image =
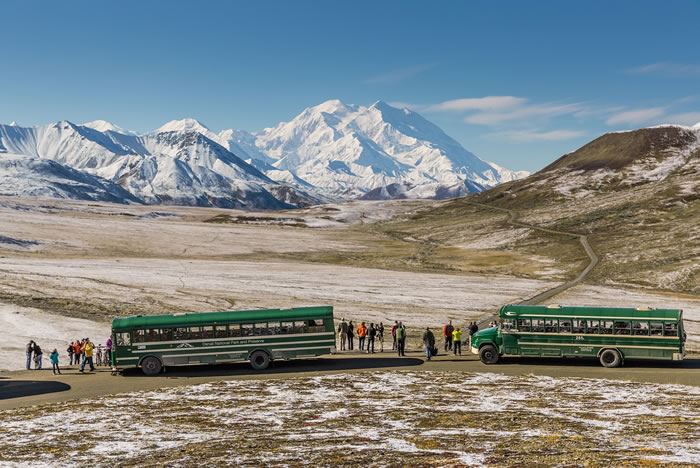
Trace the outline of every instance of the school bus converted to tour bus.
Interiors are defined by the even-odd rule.
[[[140,367],[146,375],[160,374],[163,366],[193,364],[211,364],[244,360],[249,360],[252,367],[257,370],[267,369],[271,360],[316,356],[335,352],[335,339],[332,306],[200,313],[115,318],[112,323],[113,350],[112,363],[115,370],[130,367]]]
[[[472,338],[472,352],[479,355],[482,362],[489,364],[496,364],[502,356],[570,357],[579,356],[597,357],[604,367],[617,367],[623,364],[626,358],[670,360],[683,360],[685,353],[684,348],[686,336],[683,328],[682,311],[673,309],[536,306],[506,305],[499,310],[500,322],[498,326],[479,331]]]

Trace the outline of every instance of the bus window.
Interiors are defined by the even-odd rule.
[[[555,334],[558,330],[557,329],[557,324],[555,319],[546,319],[545,322],[545,331],[546,333],[550,333],[554,332]]]
[[[585,320],[574,320],[573,323],[573,333],[580,334],[586,333],[585,332]]]
[[[270,334],[268,332],[267,323],[259,323],[255,324],[255,334],[258,335],[266,335]]]
[[[134,330],[133,335],[134,333],[134,343],[142,343],[146,341],[145,336],[145,330]]]
[[[131,343],[131,336],[129,332],[125,332],[123,333],[119,333],[116,335],[117,341],[117,345],[120,346],[129,346]]]
[[[572,327],[572,323],[570,319],[560,319],[559,322],[559,332],[562,333],[571,333]]]
[[[665,323],[664,324],[664,336],[674,336],[674,337],[678,335],[677,330],[677,323],[667,322]]]
[[[302,322],[295,322],[295,333],[305,333],[305,322],[301,321]]]
[[[293,334],[294,332],[294,323],[292,322],[283,322],[281,323],[282,333],[285,334]]]
[[[603,332],[599,332],[600,321],[596,320],[588,320],[587,323],[586,333],[589,334],[598,334]]]
[[[308,323],[308,332],[311,333],[325,332],[325,327],[322,320],[310,320],[306,323]]]
[[[212,338],[214,335],[214,327],[212,326],[203,326],[202,328],[201,326],[202,334],[202,338]]]
[[[501,322],[501,329],[504,330],[508,330],[512,331],[513,330],[517,330],[516,319],[503,319]]]
[[[530,332],[531,330],[530,319],[518,319],[518,330],[522,332]]]
[[[275,322],[273,323],[269,323],[268,326],[268,333],[272,335],[277,335],[281,334],[281,330],[279,322]]]
[[[188,330],[188,339],[197,339],[201,338],[200,330],[199,327],[189,327]]]
[[[650,322],[650,334],[653,336],[661,336],[663,332],[663,326],[662,322]]]
[[[228,329],[229,337],[240,337],[241,335],[241,329],[239,324],[229,324]]]
[[[227,329],[226,325],[216,325],[215,328],[214,336],[217,338],[224,338],[228,336]]]
[[[649,322],[632,322],[633,334],[636,335],[646,336],[649,335]]]
[[[174,334],[174,339],[177,340],[184,340],[188,339],[188,329],[186,328],[176,328]]]
[[[532,322],[532,331],[535,332],[544,332],[545,330],[544,320],[542,319],[533,319]]]
[[[612,334],[613,330],[613,322],[611,321],[601,321],[600,328],[600,333],[603,334]]]
[[[145,335],[145,341],[148,342],[153,342],[158,341],[159,337],[158,336],[158,330],[156,329],[147,329]]]
[[[171,341],[173,338],[173,329],[167,328],[165,329],[161,329],[160,332],[160,341]]]
[[[614,334],[621,335],[630,335],[630,322],[615,321],[614,326]]]
[[[241,327],[241,335],[244,336],[253,336],[254,332],[254,325],[252,324],[242,324]]]

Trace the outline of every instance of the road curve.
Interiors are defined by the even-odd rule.
[[[590,260],[587,266],[574,279],[518,302],[521,305],[535,305],[545,301],[557,295],[583,281],[594,267],[599,263],[599,259],[589,243],[586,235],[578,234],[541,227],[519,221],[518,220],[519,215],[512,210],[493,206],[487,204],[472,202],[464,202],[468,204],[495,210],[503,212],[509,215],[508,223],[515,226],[523,227],[553,234],[578,238]],[[497,318],[496,313],[482,319],[478,324],[480,329],[485,324]]]

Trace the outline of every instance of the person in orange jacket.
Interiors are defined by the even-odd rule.
[[[367,328],[364,322],[360,322],[362,323],[357,327],[357,332],[359,348],[362,351],[364,351],[365,337],[366,339],[367,332]]]
[[[448,324],[443,327],[443,334],[445,341],[444,347],[445,351],[452,350],[453,338],[453,333],[454,329],[451,319]]]

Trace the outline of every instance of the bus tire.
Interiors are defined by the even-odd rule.
[[[622,364],[622,359],[620,354],[618,350],[612,349],[606,349],[601,352],[600,357],[600,362],[604,367],[613,368],[618,367]]]
[[[266,369],[269,365],[270,361],[270,357],[267,352],[260,350],[253,352],[250,356],[250,361],[251,367],[255,370],[262,370]]]
[[[145,375],[151,376],[156,375],[160,373],[162,369],[162,363],[158,357],[152,356],[147,356],[142,360],[141,365],[142,370]]]
[[[496,364],[499,360],[500,356],[497,350],[494,345],[487,344],[480,348],[479,353],[480,360],[485,364]]]

